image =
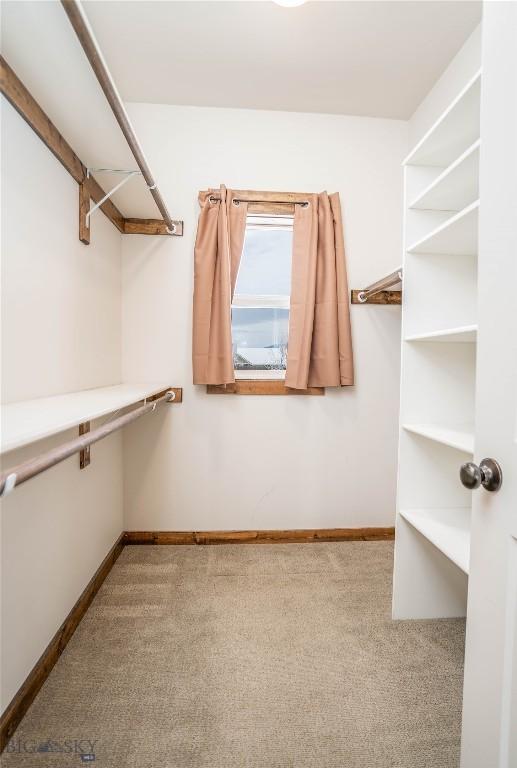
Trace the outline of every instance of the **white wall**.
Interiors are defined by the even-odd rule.
[[[352,317],[357,386],[328,392],[325,397],[266,397],[208,396],[204,388],[191,385],[191,326],[194,240],[198,213],[197,190],[222,183],[235,188],[298,191],[339,190],[342,200],[350,287],[359,288],[396,267],[401,261],[402,207],[402,175],[400,163],[407,150],[407,123],[393,120],[291,113],[130,104],[128,110],[173,214],[186,222],[183,239],[123,238],[123,375],[126,380],[170,379],[171,385],[184,386],[184,404],[170,408],[166,417],[153,417],[132,426],[124,434],[125,527],[129,529],[179,530],[347,527],[390,525],[394,523],[399,385],[400,308],[353,306]]]
[[[2,402],[17,401],[120,382],[121,366],[121,236],[100,212],[92,223],[92,242],[88,247],[78,241],[78,185],[7,102],[2,102]],[[2,710],[8,704],[122,530],[122,436],[115,435],[92,448],[92,465],[80,472],[76,456],[22,486],[2,502]],[[71,432],[3,456],[2,465],[5,469],[72,436]]]
[[[2,375],[2,402],[11,402],[111,384],[119,380],[121,367],[120,268],[120,234],[100,211],[92,217],[91,244],[87,247],[78,240],[78,185],[9,104],[2,99]]]

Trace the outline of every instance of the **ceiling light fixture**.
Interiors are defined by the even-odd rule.
[[[274,0],[274,2],[278,5],[285,7],[292,7],[299,6],[305,3],[307,1],[305,0]]]

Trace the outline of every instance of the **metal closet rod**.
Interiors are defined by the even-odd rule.
[[[161,214],[170,232],[174,233],[177,229],[175,225],[154,179],[121,98],[96,40],[92,29],[83,10],[79,0],[61,0],[64,9],[77,36],[119,125],[123,133],[138,166]]]
[[[369,298],[401,282],[403,278],[403,270],[400,268],[378,281],[370,285],[359,293],[357,297],[361,303],[365,303]]]
[[[155,410],[157,406],[174,400],[176,396],[174,391],[169,390],[162,396],[140,406],[130,412],[108,422],[94,430],[60,445],[25,462],[19,464],[5,471],[0,474],[0,497],[8,494],[16,487],[86,448],[90,445],[97,442],[149,412]]]

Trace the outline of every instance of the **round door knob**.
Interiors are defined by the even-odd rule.
[[[481,484],[482,476],[480,468],[473,462],[467,462],[462,465],[460,469],[460,478],[463,485],[467,488],[471,490],[478,488]]]
[[[460,478],[463,485],[472,491],[482,485],[486,490],[491,492],[499,490],[502,484],[502,471],[498,463],[494,459],[486,458],[481,461],[479,466],[472,462],[468,462],[462,465],[460,469]]]

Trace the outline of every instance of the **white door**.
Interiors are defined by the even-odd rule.
[[[517,768],[517,2],[485,2],[483,19],[481,120],[479,281],[475,463],[479,465],[486,456],[495,459],[502,467],[503,481],[499,492],[490,492],[481,487],[473,491],[471,550],[467,625],[461,767],[466,768]]]

